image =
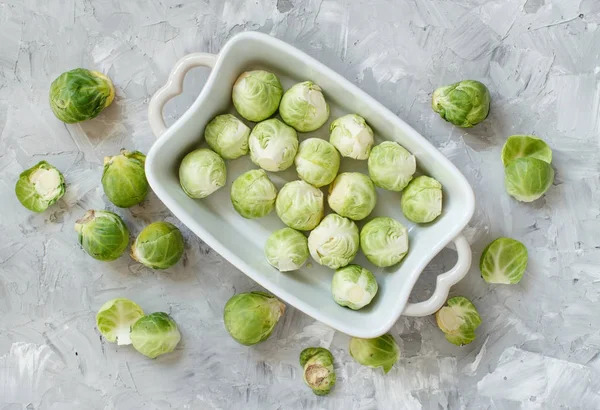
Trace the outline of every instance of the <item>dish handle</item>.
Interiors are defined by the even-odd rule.
[[[160,137],[167,129],[163,117],[163,109],[165,105],[169,100],[182,93],[184,77],[190,69],[201,66],[214,68],[218,55],[209,53],[193,53],[185,56],[177,62],[170,74],[167,83],[156,92],[152,97],[149,103],[148,112],[149,123],[152,131],[156,137]]]
[[[406,316],[411,316],[418,317],[431,315],[438,311],[443,306],[447,299],[451,287],[462,279],[467,273],[471,265],[472,255],[470,246],[466,238],[461,234],[454,238],[453,241],[458,255],[458,259],[454,267],[437,277],[436,286],[434,293],[428,300],[416,303],[408,303],[405,308],[402,314]]]

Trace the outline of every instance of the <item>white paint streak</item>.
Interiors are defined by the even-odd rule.
[[[478,392],[482,395],[498,399],[505,399],[518,402],[534,402],[536,406],[569,407],[576,405],[580,408],[595,408],[600,400],[600,379],[590,367],[552,358],[511,347],[504,351],[495,370],[484,378],[477,384]]]
[[[489,336],[483,344],[480,349],[479,353],[476,354],[474,361],[464,366],[462,372],[469,376],[475,376],[480,365],[482,360],[486,354],[488,341],[489,341]]]

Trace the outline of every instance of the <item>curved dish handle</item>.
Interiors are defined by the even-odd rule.
[[[471,249],[469,244],[463,234],[456,236],[453,240],[458,256],[458,260],[453,268],[437,277],[436,288],[432,296],[426,301],[415,303],[407,303],[402,315],[418,317],[432,315],[441,308],[447,299],[450,288],[464,277],[470,268],[472,258]]]
[[[190,69],[200,66],[214,68],[218,55],[209,53],[193,53],[185,56],[177,62],[170,74],[167,83],[156,92],[152,97],[149,103],[148,112],[149,123],[152,131],[156,137],[160,137],[167,128],[164,122],[162,113],[165,105],[170,99],[182,93],[184,77]]]

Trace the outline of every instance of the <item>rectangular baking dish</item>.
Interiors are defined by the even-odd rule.
[[[402,314],[413,316],[424,316],[436,312],[445,302],[450,287],[465,275],[471,264],[471,249],[461,233],[473,214],[474,198],[472,189],[460,171],[422,136],[363,91],[311,57],[281,41],[260,33],[248,32],[237,35],[226,44],[218,55],[202,53],[191,54],[181,59],[172,71],[167,84],[154,94],[149,106],[149,119],[152,130],[159,137],[148,154],[146,164],[147,177],[152,189],[177,218],[217,252],[258,283],[284,301],[320,321],[351,336],[372,338],[386,333]],[[359,228],[374,216],[390,216],[400,221],[409,229],[409,253],[399,265],[384,269],[375,267],[360,253],[354,261],[372,271],[379,282],[379,292],[370,305],[357,312],[337,305],[331,297],[330,287],[333,271],[312,261],[298,271],[281,273],[269,265],[264,257],[263,248],[270,233],[285,226],[274,213],[258,220],[246,220],[236,213],[231,204],[229,195],[232,181],[242,173],[256,167],[247,156],[227,163],[227,185],[204,200],[192,200],[181,190],[178,179],[178,166],[187,153],[203,145],[203,131],[206,124],[217,115],[228,112],[236,114],[232,106],[231,91],[236,78],[244,71],[259,68],[269,70],[278,75],[285,90],[298,81],[311,80],[321,86],[330,105],[331,115],[327,124],[315,132],[298,134],[300,141],[310,137],[328,138],[330,122],[343,114],[356,113],[365,118],[375,132],[376,143],[386,140],[397,141],[416,156],[419,172],[436,178],[443,186],[443,213],[434,223],[418,226],[405,218],[400,209],[400,194],[378,189],[378,204],[370,217],[358,224]],[[168,129],[164,125],[162,110],[167,101],[182,92],[183,77],[188,70],[197,66],[209,66],[212,71],[203,89],[191,107]],[[407,303],[411,291],[422,271],[437,253],[453,242],[459,256],[456,265],[449,271],[438,276],[435,290],[429,300],[417,303]],[[279,190],[287,182],[298,178],[292,167],[284,172],[268,174]],[[365,162],[343,158],[340,172],[352,170],[367,173]]]

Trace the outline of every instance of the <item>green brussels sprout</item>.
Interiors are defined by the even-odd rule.
[[[362,173],[354,172],[346,172],[338,175],[329,187],[328,203],[332,210],[340,215],[351,219],[357,221],[364,219],[373,211],[377,201],[377,197],[375,187],[371,179]]]
[[[438,326],[444,333],[447,340],[451,343],[460,346],[471,343],[475,338],[475,330],[481,323],[481,319],[474,305],[466,297],[453,297],[446,302],[446,306],[442,307],[435,315],[436,321]]]
[[[350,342],[350,355],[361,365],[373,368],[377,368],[381,367],[386,374],[391,370],[393,366],[398,360],[400,356],[400,349],[393,337],[389,333],[372,339],[364,339],[353,337]]]
[[[275,74],[262,70],[253,70],[241,74],[237,79],[233,87],[232,94],[233,103],[236,109],[241,116],[250,121],[257,122],[267,119],[277,111],[283,94],[283,89],[279,80]]]
[[[295,229],[305,231],[314,229],[319,223],[323,217],[324,213],[324,197],[322,191],[305,182],[300,180],[296,180],[285,184],[280,191],[276,199],[276,212],[280,219],[288,226]]]
[[[112,157],[105,157],[104,162],[104,168],[102,178],[102,184],[106,195],[111,202],[118,207],[124,208],[128,208],[138,204],[144,200],[149,190],[149,185],[146,178],[145,171],[145,155],[137,151],[133,151],[121,150],[120,154]]]
[[[60,171],[45,161],[42,161],[21,173],[15,187],[15,193],[18,199],[24,207],[34,212],[42,212],[55,203],[64,195],[66,187],[64,178]]]
[[[285,310],[285,305],[273,296],[267,293],[254,291],[255,292],[242,293],[235,295],[229,299],[224,308],[224,323],[227,330],[232,337],[239,343],[248,346],[259,343],[267,339],[271,334]]]
[[[250,128],[232,114],[225,114],[217,116],[206,125],[204,135],[205,139],[210,147],[224,159],[236,159],[248,153],[248,140],[250,132]]]
[[[516,284],[521,280],[527,267],[528,257],[527,248],[519,241],[509,238],[501,237],[490,243],[484,250],[481,256],[479,265],[482,276],[485,281],[489,283],[508,284]]]
[[[161,312],[156,312],[149,315],[144,316],[135,322],[132,326],[130,336],[133,347],[140,353],[148,357],[153,359],[161,355],[174,351],[176,347],[181,339],[181,335],[176,323],[167,313]]]
[[[512,161],[505,167],[505,184],[507,192],[517,200],[523,202],[531,202],[541,197],[550,187],[554,180],[554,170],[550,164],[544,161],[531,157],[523,157]]]
[[[165,269],[170,267],[177,263],[183,254],[185,246],[183,237],[179,229],[171,223],[165,222],[154,222],[143,229],[137,237],[131,248],[131,257],[135,260],[152,269]]]
[[[179,168],[179,176],[180,184],[183,190],[189,197],[197,199],[205,198],[217,190],[225,185],[227,172],[224,160],[216,153],[209,149],[204,148],[195,150],[186,155],[182,161]]]
[[[354,310],[358,310],[369,304],[375,296],[378,290],[378,285],[375,276],[368,270],[356,264],[351,264],[336,270],[333,276],[331,287],[333,298],[336,303]]]
[[[296,270],[302,267],[308,258],[309,254],[307,239],[305,235],[291,228],[287,227],[273,232],[269,237],[265,245],[265,255],[269,264],[276,268],[281,272],[291,271]]]
[[[300,132],[308,132],[316,130],[322,126],[328,120],[330,112],[329,106],[324,97],[321,88],[316,84],[310,81],[307,81],[296,84],[286,91],[282,98],[279,113],[284,122]]]
[[[338,152],[332,144],[320,138],[309,138],[302,142],[299,146],[298,152],[295,158],[296,169],[299,177],[306,182],[318,188],[330,184],[335,178],[338,172],[340,164],[340,157]]]
[[[249,219],[261,218],[270,213],[274,208],[277,195],[277,190],[274,184],[270,180],[264,170],[250,170],[241,175],[233,182],[231,190],[231,199],[234,209],[243,217]]]
[[[303,378],[308,387],[310,387],[315,395],[322,396],[328,394],[334,386],[336,382],[336,375],[334,369],[334,358],[330,351],[324,348],[318,347],[319,348],[311,347],[303,350],[300,355],[300,364],[303,368]]]
[[[490,107],[490,95],[486,86],[478,81],[470,80],[466,80],[438,88],[433,94],[432,101],[432,108],[436,112],[445,120],[459,127],[471,127],[482,121],[488,116]]]
[[[50,105],[53,112],[58,119],[66,123],[75,123],[95,118],[102,111],[112,103],[115,95],[115,90],[113,84],[109,78],[100,72],[79,68],[63,73],[52,82],[49,95]]]
[[[288,168],[293,164],[298,148],[298,139],[296,131],[279,120],[275,118],[261,122],[252,129],[249,139],[249,148],[251,160],[260,167],[268,171],[275,172],[284,170]]]
[[[373,132],[371,128],[362,117],[356,114],[348,114],[337,119],[332,122],[330,128],[330,142],[335,146],[342,156],[360,160],[365,160],[369,157],[374,141]]]
[[[79,241],[85,251],[95,259],[103,261],[111,261],[120,257],[128,246],[129,240],[129,231],[121,217],[114,213],[107,211],[99,211],[89,210],[82,219],[76,220],[75,229],[78,234]]]
[[[318,263],[332,269],[336,269],[348,265],[354,258],[359,248],[359,233],[358,228],[355,223],[351,220],[335,214],[328,214],[321,222],[309,235],[308,240],[308,245],[311,256]]]
[[[131,344],[130,331],[131,333],[131,326],[145,315],[141,307],[131,300],[123,298],[115,298],[104,303],[99,310],[96,316],[96,322],[97,328],[104,338],[110,342],[117,342],[118,345],[127,345]]]
[[[416,162],[415,157],[398,143],[390,141],[385,141],[373,148],[368,159],[368,167],[369,175],[376,186],[387,190],[399,192],[403,190],[412,179],[416,169]]]
[[[401,199],[401,208],[405,217],[414,222],[419,223],[427,223],[436,219],[442,213],[442,185],[436,180],[427,176],[419,176],[411,181],[403,191]]]
[[[529,157],[536,158],[545,162],[550,163],[552,162],[552,151],[548,145],[543,140],[531,135],[513,135],[508,138],[503,147],[501,155],[502,162],[505,167],[514,160],[520,158]]]
[[[409,246],[407,229],[399,222],[389,217],[378,217],[373,219],[364,225],[360,233],[360,242],[362,251],[370,262],[379,267],[387,267],[392,266],[398,263],[404,258],[408,251]]]

